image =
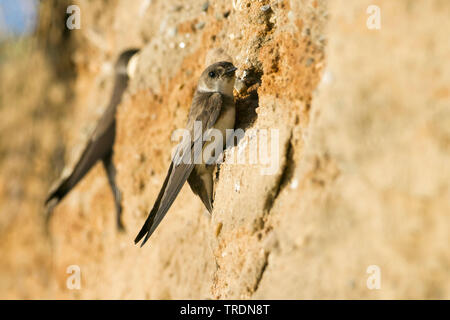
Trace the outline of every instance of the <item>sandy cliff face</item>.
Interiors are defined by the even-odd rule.
[[[12,134],[11,123],[25,129],[27,121],[35,123],[44,138],[33,140],[36,147],[29,151],[27,143],[2,142],[0,165],[2,183],[0,190],[2,217],[0,276],[1,297],[36,298],[264,298],[449,298],[450,193],[449,188],[450,129],[449,46],[447,40],[449,5],[446,1],[376,1],[381,10],[381,30],[370,30],[366,24],[369,1],[219,1],[215,2],[117,1],[99,2],[78,1],[82,15],[82,28],[70,33],[70,57],[75,73],[62,81],[53,74],[34,85],[51,99],[38,110],[50,110],[54,116],[32,118],[35,112],[30,101],[23,101],[14,121],[6,116],[13,108],[2,101],[1,133]],[[148,244],[141,249],[132,244],[165,178],[174,142],[169,141],[173,131],[184,126],[194,90],[209,50],[220,47],[227,51],[242,74],[246,70],[248,88],[237,94],[237,126],[246,132],[238,147],[226,151],[225,160],[232,159],[232,152],[256,142],[268,131],[268,141],[277,141],[270,153],[275,168],[271,174],[263,174],[266,164],[234,164],[227,161],[220,165],[215,182],[215,210],[210,218],[200,201],[186,185]],[[51,222],[49,239],[43,231],[41,204],[49,184],[61,168],[61,145],[66,145],[65,159],[68,166],[75,162],[105,105],[112,87],[111,76],[113,62],[119,51],[132,46],[144,47],[136,74],[117,114],[118,127],[114,158],[123,195],[125,233],[116,231],[113,200],[101,165],[96,166],[58,207]],[[69,290],[66,285],[69,265],[81,267],[81,290]],[[8,175],[12,165],[32,172],[13,180],[23,190],[13,198]],[[381,289],[369,291],[367,267],[375,265],[381,272]],[[13,154],[39,158],[35,163],[13,162]],[[31,68],[53,69],[49,62]],[[41,102],[43,98],[37,92],[32,95]]]

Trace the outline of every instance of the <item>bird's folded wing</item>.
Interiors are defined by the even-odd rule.
[[[127,86],[127,79],[122,76],[116,76],[115,80],[113,93],[109,104],[105,111],[99,120],[86,146],[70,175],[60,180],[58,184],[53,188],[51,190],[45,203],[48,204],[52,199],[61,200],[84,176],[93,166],[96,162],[104,157],[112,151],[115,135],[115,117],[117,106],[120,102],[123,94]]]
[[[191,173],[200,156],[201,158],[202,148],[194,148],[197,142],[203,144],[205,140],[202,134],[196,132],[193,141],[183,141],[175,154],[163,185],[156,201],[144,225],[135,239],[136,244],[145,236],[145,238],[141,245],[141,248],[146,242],[162,220]],[[209,98],[202,101],[203,105],[198,105],[192,106],[198,108],[197,113],[194,119],[201,122],[202,126],[202,132],[208,132],[208,129],[212,128],[219,116],[222,107],[223,101],[222,97],[218,92],[209,96]]]
[[[111,152],[114,139],[114,129],[111,125],[109,128],[104,130],[102,135],[93,137],[89,140],[79,159],[75,165],[71,173],[66,177],[60,180],[58,184],[51,190],[46,200],[47,205],[53,198],[60,200],[76,185],[95,164],[98,160],[102,159],[106,155]]]

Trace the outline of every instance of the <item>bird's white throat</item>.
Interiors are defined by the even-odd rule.
[[[127,74],[130,79],[132,79],[134,76],[135,75],[139,59],[139,54],[134,54],[136,55],[133,55],[129,62],[127,66]]]
[[[231,79],[217,81],[214,83],[214,87],[210,87],[206,86],[203,82],[199,84],[198,89],[198,91],[203,92],[217,92],[225,95],[232,96],[233,96],[233,91],[235,79],[233,78]]]

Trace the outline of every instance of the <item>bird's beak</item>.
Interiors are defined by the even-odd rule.
[[[225,70],[225,74],[227,75],[234,74],[234,73],[237,69],[237,68],[233,66]]]

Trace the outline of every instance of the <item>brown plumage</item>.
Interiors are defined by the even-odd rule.
[[[115,138],[116,123],[115,118],[116,110],[128,85],[129,77],[127,73],[127,66],[131,59],[140,50],[134,49],[123,51],[117,61],[115,67],[115,77],[114,86],[109,104],[104,113],[98,122],[97,126],[87,144],[78,161],[69,175],[63,179],[51,190],[45,203],[47,206],[47,215],[46,220],[49,220],[54,208],[77,184],[96,163],[100,160],[102,161],[108,177],[108,181],[113,193],[115,201],[118,229],[124,229],[120,218],[122,209],[121,204],[121,194],[116,184],[115,178],[116,172],[112,159],[113,153],[113,146]]]
[[[193,138],[189,141],[183,141],[179,146],[171,163],[163,185],[152,209],[140,232],[135,239],[136,244],[143,238],[142,247],[162,220],[186,181],[188,180],[192,190],[199,196],[210,213],[213,208],[213,181],[211,165],[205,164],[211,162],[211,158],[198,164],[200,158],[205,147],[216,142],[215,140],[208,142],[208,135],[201,137],[194,129],[195,121],[201,123],[201,132],[206,133],[211,127],[221,131],[222,137],[226,137],[225,130],[234,128],[235,116],[235,108],[233,96],[233,89],[236,68],[230,62],[219,62],[210,66],[202,73],[193,100],[189,114],[186,128]],[[201,148],[193,148],[196,143],[201,143]],[[226,141],[222,141],[222,148]]]

